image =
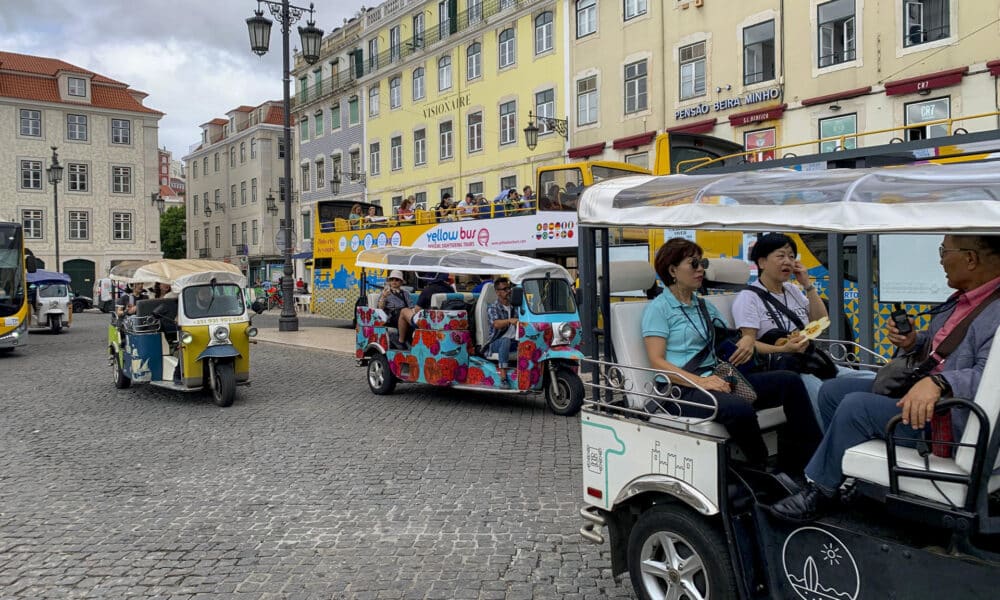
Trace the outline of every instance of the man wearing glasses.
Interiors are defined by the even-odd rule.
[[[518,322],[515,309],[511,305],[510,301],[512,285],[511,281],[505,277],[499,277],[494,282],[494,288],[499,299],[488,306],[487,313],[493,329],[491,337],[490,352],[495,352],[499,357],[498,371],[501,387],[510,388],[510,383],[507,377],[506,369],[512,348],[516,351]]]
[[[902,413],[902,423],[920,431],[930,428],[935,441],[946,442],[960,439],[966,425],[967,411],[954,409],[942,419],[934,414],[934,406],[944,397],[974,399],[1000,320],[1000,302],[994,301],[1000,282],[1000,236],[962,236],[946,235],[939,249],[940,262],[946,274],[947,285],[957,291],[946,303],[929,312],[934,315],[927,331],[902,333],[889,320],[888,337],[901,353],[918,352],[929,348],[931,356],[953,330],[982,305],[957,347],[926,376],[918,380],[900,399],[873,393],[871,379],[835,378],[824,383],[819,392],[818,403],[829,428],[805,470],[809,484],[801,491],[772,505],[769,511],[779,518],[798,522],[816,519],[834,504],[843,480],[842,459],[849,448],[871,439],[885,439],[885,427],[891,418]],[[897,440],[897,445],[914,447],[916,442]],[[949,447],[935,444],[935,454]],[[907,436],[906,427],[899,427],[900,435]]]

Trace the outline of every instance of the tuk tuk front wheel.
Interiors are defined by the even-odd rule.
[[[553,376],[555,381],[549,381],[545,387],[545,394],[547,405],[553,413],[563,416],[571,416],[576,414],[582,406],[585,393],[583,383],[577,374],[567,368],[555,367]]]
[[[396,385],[397,381],[390,368],[388,360],[384,354],[378,353],[373,356],[369,359],[367,377],[370,388],[373,393],[377,395],[386,395],[392,393]]]
[[[114,381],[116,389],[125,389],[130,387],[131,383],[131,379],[125,375],[120,365],[120,357],[118,353],[113,353],[109,356],[111,361],[114,375]]]
[[[218,362],[214,364],[213,372],[212,389],[213,402],[220,407],[228,407],[232,405],[235,399],[235,377],[234,366],[232,362]]]
[[[710,598],[737,598],[738,592],[727,545],[720,529],[687,509],[677,504],[652,507],[640,516],[629,537],[627,553],[629,573],[634,589],[642,600],[657,600],[665,598],[684,598],[694,600],[704,600]]]
[[[53,333],[58,334],[61,332],[62,326],[61,315],[50,315],[49,318],[50,329]]]

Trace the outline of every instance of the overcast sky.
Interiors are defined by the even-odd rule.
[[[254,0],[0,0],[0,50],[60,59],[130,85],[149,94],[143,104],[167,114],[159,122],[159,145],[168,148],[176,160],[187,154],[189,147],[200,140],[200,125],[240,105],[256,105],[266,100],[282,100],[281,35],[277,22],[272,29],[270,51],[262,58],[251,53],[245,20],[258,5]],[[358,12],[364,0],[329,0],[316,2],[315,24],[327,33]],[[290,42],[292,50],[300,46],[298,31],[293,27]],[[308,2],[292,1],[293,5],[308,6]]]

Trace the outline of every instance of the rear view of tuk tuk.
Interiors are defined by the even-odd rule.
[[[391,394],[398,381],[509,394],[544,394],[547,406],[558,415],[576,415],[583,401],[583,386],[578,376],[579,345],[582,334],[569,274],[560,266],[541,260],[491,250],[438,250],[396,247],[367,249],[358,256],[356,265],[362,268],[362,305],[357,308],[356,358],[368,370],[367,379],[373,394]],[[412,339],[399,341],[396,323],[388,323],[388,315],[378,307],[379,284],[390,269],[414,274],[425,272],[461,275],[504,275],[512,285],[510,305],[519,322],[512,334],[517,343],[507,365],[500,365],[498,355],[489,349],[495,333],[487,309],[499,299],[492,283],[487,283],[479,293],[461,292],[433,294],[429,309],[419,311],[414,319]]]
[[[249,384],[250,344],[257,331],[250,322],[244,297],[245,278],[237,267],[215,261],[189,260],[166,260],[112,269],[111,280],[129,286],[136,295],[144,285],[171,286],[161,298],[139,298],[131,310],[123,306],[116,311],[109,329],[108,351],[116,388],[127,388],[133,383],[146,383],[180,392],[208,391],[218,406],[230,406],[236,398],[236,386]]]
[[[581,536],[597,544],[609,541],[615,576],[628,572],[639,598],[816,598],[992,598],[1000,584],[1000,392],[1000,350],[995,345],[986,362],[975,398],[942,400],[938,412],[961,406],[969,411],[969,424],[955,443],[953,458],[942,458],[901,443],[913,430],[891,420],[888,440],[871,440],[848,449],[841,465],[847,478],[840,505],[830,516],[799,525],[774,518],[766,507],[796,491],[797,482],[742,463],[725,427],[708,418],[679,417],[654,409],[680,400],[653,380],[667,374],[650,368],[642,342],[641,319],[645,301],[610,303],[614,291],[642,289],[652,275],[629,281],[618,275],[643,271],[610,264],[608,227],[650,226],[677,229],[723,229],[830,233],[831,253],[835,257],[840,234],[953,233],[994,236],[1000,229],[1000,178],[989,164],[798,173],[778,172],[637,178],[592,187],[583,194],[580,206],[581,319],[587,333],[585,366],[593,393],[582,410],[583,499]],[[851,342],[819,340],[845,367],[878,369],[865,359],[876,356]],[[757,418],[770,448],[786,420],[781,408],[758,411]],[[704,295],[731,323],[732,294]],[[711,393],[701,389],[709,407],[717,406]]]
[[[71,280],[70,276],[64,273],[48,271],[39,269],[27,274],[27,281],[29,286],[28,295],[30,302],[30,312],[29,323],[32,328],[46,328],[55,334],[61,333],[62,329],[70,327],[72,320],[72,302],[70,286]]]

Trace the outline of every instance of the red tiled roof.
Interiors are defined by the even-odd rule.
[[[272,105],[269,109],[263,123],[278,125],[283,125],[283,111],[281,106]]]
[[[219,118],[215,118],[208,122],[208,124],[221,125],[228,125],[229,121],[227,119]]]
[[[35,101],[68,104],[82,104],[71,102],[65,102],[60,96],[56,76],[59,71],[66,71],[81,74],[91,75],[91,106],[110,109],[163,115],[160,111],[144,106],[132,96],[132,92],[127,85],[59,60],[4,52],[0,52],[0,96]]]
[[[253,112],[255,109],[255,107],[244,105],[240,106],[233,110],[236,112]]]
[[[166,185],[161,185],[159,188],[159,195],[164,198],[174,196],[178,193],[170,187]]]

